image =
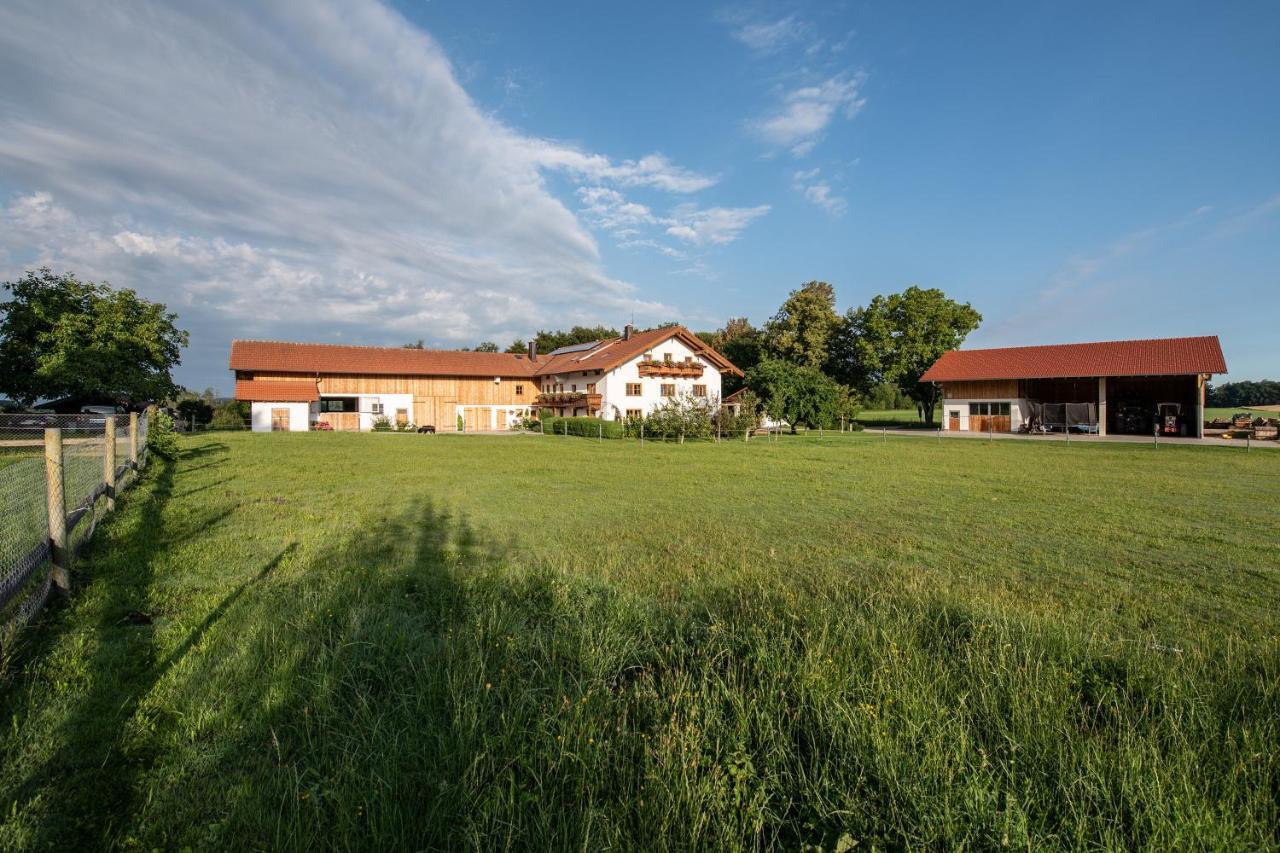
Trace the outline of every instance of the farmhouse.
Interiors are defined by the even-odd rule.
[[[1226,372],[1226,364],[1217,336],[1208,336],[954,351],[944,354],[921,378],[943,385],[943,429],[954,431],[1008,432],[1032,430],[1151,435],[1156,428],[1166,434],[1203,436],[1204,385],[1211,375]]]
[[[666,398],[688,395],[718,404],[723,373],[742,373],[721,355],[680,325],[636,333],[629,324],[620,337],[560,348],[542,356],[531,343],[526,353],[512,354],[239,340],[231,342],[230,367],[236,375],[236,400],[250,401],[254,431],[306,431],[320,422],[335,430],[369,430],[380,417],[397,426],[431,426],[440,431],[502,430],[542,407],[561,415],[591,416],[611,420],[648,414]]]

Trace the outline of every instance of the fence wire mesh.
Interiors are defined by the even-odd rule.
[[[115,448],[116,483],[122,488],[129,466],[131,444],[129,414],[117,413],[115,435],[107,436],[107,413],[66,415],[27,413],[13,415],[0,414],[0,645],[11,632],[29,620],[43,605],[52,581],[52,555],[49,512],[51,492],[54,506],[61,509],[67,532],[66,550],[70,557],[92,536],[98,519],[104,511],[108,489],[107,442]],[[53,427],[61,433],[61,453],[54,456],[60,477],[50,484],[45,435]],[[139,465],[143,460],[147,434],[147,417],[138,417],[137,438]]]

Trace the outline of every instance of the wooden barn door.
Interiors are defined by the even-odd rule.
[[[273,408],[271,411],[271,427],[272,431],[290,431],[290,412],[289,408]]]
[[[953,431],[960,431],[960,410],[950,410],[948,417],[948,430]]]

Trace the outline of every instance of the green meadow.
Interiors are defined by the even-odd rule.
[[[1043,848],[1280,849],[1280,453],[1192,447],[883,437],[866,433],[681,445],[559,437],[221,433],[185,439],[177,461],[155,460],[73,567],[73,595],[54,602],[0,662],[0,849],[704,849]]]

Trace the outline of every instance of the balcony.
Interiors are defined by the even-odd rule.
[[[669,362],[654,360],[641,361],[637,364],[640,377],[651,377],[700,378],[704,371],[704,365],[698,361],[684,362]]]
[[[585,406],[589,411],[598,411],[602,404],[602,394],[580,392],[546,392],[539,394],[536,400],[537,405],[541,407],[556,408]]]

